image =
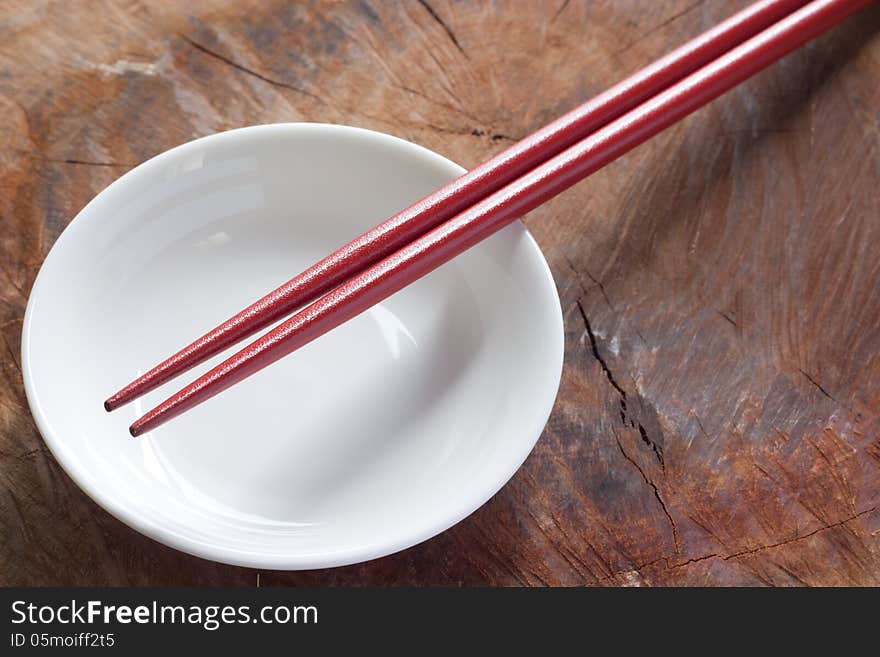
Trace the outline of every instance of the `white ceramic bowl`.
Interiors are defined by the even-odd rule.
[[[22,360],[27,397],[38,426],[53,454],[79,486],[110,513],[144,534],[186,552],[226,563],[273,569],[306,569],[355,563],[401,550],[443,531],[481,506],[510,478],[534,446],[550,413],[561,374],[563,339],[560,305],[551,274],[535,242],[519,221],[368,312],[144,437],[130,438],[126,427],[138,416],[210,366],[205,365],[112,414],[105,413],[101,402],[111,393],[184,344],[354,236],[463,172],[459,166],[421,147],[387,135],[354,128],[314,124],[278,124],[229,131],[179,146],[135,168],[98,195],[73,221],[53,246],[34,284],[23,325]]]

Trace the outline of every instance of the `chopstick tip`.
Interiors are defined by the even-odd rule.
[[[141,435],[142,431],[142,429],[136,424],[134,424],[129,427],[129,433],[130,433],[132,437],[137,437]]]

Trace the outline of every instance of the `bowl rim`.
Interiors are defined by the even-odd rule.
[[[47,416],[36,388],[30,357],[31,326],[34,306],[43,294],[45,263],[78,232],[99,199],[124,187],[134,178],[163,165],[165,161],[185,155],[202,144],[278,132],[288,136],[294,132],[328,131],[373,140],[401,148],[464,172],[463,168],[441,155],[420,145],[385,133],[347,125],[307,122],[288,122],[253,125],[224,131],[198,138],[171,148],[132,168],[98,193],[74,217],[62,231],[44,259],[31,288],[23,320],[21,342],[21,369],[27,401],[39,432],[58,464],[86,495],[112,516],[138,532],[162,544],[201,558],[236,566],[282,570],[302,570],[350,565],[390,555],[419,544],[445,531],[471,514],[491,499],[514,475],[535,447],[550,416],[561,380],[564,350],[564,329],[561,305],[551,270],[537,243],[524,224],[517,220],[528,246],[530,257],[535,262],[551,307],[556,310],[546,320],[555,324],[556,344],[551,345],[556,363],[555,385],[543,395],[544,410],[539,414],[533,440],[525,441],[522,451],[495,468],[496,476],[488,480],[461,506],[437,515],[436,519],[421,530],[403,534],[396,540],[360,545],[339,550],[323,550],[311,553],[288,553],[256,552],[227,545],[203,542],[164,526],[126,504],[118,502],[111,494],[100,486],[100,479],[91,475],[88,468],[73,454]]]

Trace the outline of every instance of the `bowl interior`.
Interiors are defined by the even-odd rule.
[[[558,298],[543,256],[522,225],[516,223],[366,313],[175,420],[136,440],[126,432],[132,420],[218,361],[220,357],[111,415],[101,404],[108,395],[193,338],[356,235],[462,172],[460,167],[421,147],[370,131],[328,125],[288,124],[241,129],[198,140],[164,153],[125,175],[86,207],[61,236],[43,265],[30,299],[23,337],[23,363],[28,397],[43,436],[62,465],[88,494],[119,518],[154,538],[200,556],[237,564],[277,568],[310,568],[350,563],[397,551],[443,530],[480,506],[511,476],[534,445],[550,412],[562,368],[562,326]]]

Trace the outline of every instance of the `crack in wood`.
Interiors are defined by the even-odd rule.
[[[465,58],[469,59],[469,57],[461,45],[457,37],[451,28],[439,15],[429,3],[427,0],[418,0],[419,4],[427,11],[432,18],[445,32],[454,45]]]
[[[812,376],[802,369],[798,368],[798,371],[814,386],[826,397],[836,403],[840,403],[837,399],[830,394],[824,387],[815,380]]]
[[[630,418],[631,415],[627,407],[627,395],[624,389],[619,385],[599,351],[596,339],[588,318],[581,301],[577,299],[576,304],[580,312],[590,343],[592,352],[609,382],[618,393],[620,397],[620,415],[622,424],[626,424],[628,419],[630,426],[637,429],[642,440],[652,451],[660,464],[661,468],[665,473],[665,462],[662,447],[650,438],[642,423]]]
[[[43,161],[51,163],[93,166],[100,167],[123,168],[130,168],[134,166],[134,164],[124,163],[108,162],[92,161],[73,159],[57,159],[43,158]]]
[[[179,33],[180,38],[197,50],[235,69],[258,79],[273,86],[290,90],[306,96],[326,105],[326,101],[319,96],[290,83],[271,78],[259,72],[245,66],[207,47],[183,33]]]
[[[391,83],[393,87],[419,97],[435,105],[456,113],[472,121],[479,123],[483,123],[482,119],[468,112],[462,108],[440,100],[438,100],[423,92],[406,85],[397,83]]]
[[[618,437],[615,435],[615,440],[620,451],[624,458],[634,466],[645,482],[653,491],[655,497],[668,520],[672,531],[676,552],[680,551],[680,537],[674,520],[660,494],[657,486],[646,474],[636,461],[629,456],[624,449]]]
[[[599,289],[603,299],[611,311],[617,314],[617,310],[613,305],[602,281],[595,277],[585,266],[582,271],[590,280]],[[581,280],[581,270],[575,266],[573,262],[569,256],[563,253],[562,257],[575,276],[575,281],[585,296],[588,290],[583,284]]]
[[[720,559],[726,561],[750,555],[755,553],[788,545],[811,537],[822,532],[842,526],[865,515],[877,511],[880,507],[875,506],[839,521],[822,526],[806,534],[775,543],[737,552],[724,556],[714,553],[692,558],[679,563],[669,564],[669,557],[665,556],[622,570],[616,571],[607,577],[600,580],[613,579],[619,575],[634,571],[638,572],[661,561],[666,561],[666,570],[672,570],[679,569],[692,564],[711,559]]]
[[[705,0],[698,0],[687,7],[643,33],[630,43],[621,49],[614,52],[613,55],[618,55],[628,50],[644,39],[665,27],[671,23],[684,16],[704,4]]]
[[[733,326],[738,327],[736,322],[729,314],[724,312],[717,309],[714,309],[717,314]]]
[[[879,507],[875,506],[871,508],[855,514],[840,521],[822,526],[806,534],[772,544],[764,545],[751,549],[742,551],[723,557],[724,561],[749,555],[766,550],[780,547],[809,538],[819,533],[842,526],[860,517],[876,511]]]
[[[563,0],[560,6],[556,11],[550,21],[551,24],[556,21],[559,17],[566,9],[570,5],[570,0]]]
[[[97,161],[74,158],[52,158],[48,157],[42,153],[24,149],[12,149],[12,151],[31,157],[43,162],[57,164],[66,164],[105,167],[130,168],[136,166],[137,163],[105,161]]]
[[[616,380],[613,374],[605,361],[599,351],[595,335],[584,308],[580,300],[576,300],[576,304],[578,308],[588,336],[592,352],[599,364],[608,381],[621,397],[625,410],[626,393]]]

